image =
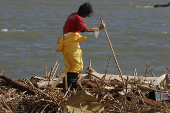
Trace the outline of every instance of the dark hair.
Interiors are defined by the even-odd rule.
[[[93,10],[91,4],[89,2],[85,2],[87,3],[82,4],[79,8],[78,12],[77,12],[79,16],[83,16],[87,15],[89,17],[93,14]]]

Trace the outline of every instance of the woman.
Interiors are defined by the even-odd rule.
[[[73,88],[77,89],[77,83],[78,75],[81,71],[82,73],[83,67],[82,52],[80,48],[79,41],[85,41],[87,38],[78,34],[81,32],[93,32],[101,30],[105,27],[105,24],[102,22],[100,26],[101,27],[87,27],[84,22],[83,19],[84,18],[89,17],[93,14],[93,10],[91,4],[87,2],[87,3],[82,4],[79,8],[78,12],[70,14],[67,19],[63,28],[63,36],[58,37],[58,46],[56,50],[56,52],[60,52],[62,51],[64,57],[65,63],[65,70],[67,73],[67,82],[69,87],[71,84],[71,90],[73,90]]]

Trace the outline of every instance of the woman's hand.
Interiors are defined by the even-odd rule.
[[[99,30],[101,30],[105,28],[106,26],[102,19],[100,17],[101,21],[101,24],[99,28]]]

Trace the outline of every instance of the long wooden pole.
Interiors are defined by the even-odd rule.
[[[118,69],[123,82],[124,83],[123,77],[122,76],[122,72],[121,71],[118,63],[116,57],[114,53],[113,48],[111,44],[110,40],[105,27],[104,26],[104,30],[108,41],[113,55],[115,61]],[[102,18],[100,18],[101,20],[101,22],[103,22]]]

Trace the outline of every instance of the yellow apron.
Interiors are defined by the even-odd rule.
[[[82,36],[78,33],[68,32],[70,33],[68,33],[63,36],[58,37],[58,46],[56,50],[54,51],[59,52],[63,51],[62,52],[63,56],[64,56],[65,64],[65,71],[67,72],[71,72],[78,73],[82,72],[83,68],[82,52],[80,48],[79,41],[86,41],[87,37]]]

